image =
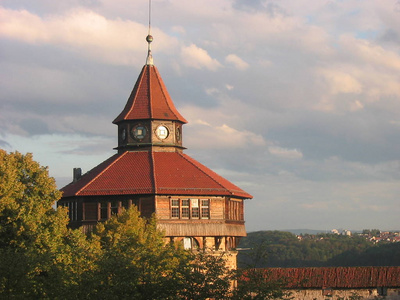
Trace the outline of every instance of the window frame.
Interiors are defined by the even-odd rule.
[[[188,219],[197,220],[206,219],[210,219],[210,207],[211,199],[207,198],[170,198],[170,218],[173,219],[190,220]]]

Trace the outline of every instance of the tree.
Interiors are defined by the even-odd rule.
[[[31,154],[23,155],[18,152],[7,154],[4,150],[0,150],[0,262],[0,298],[64,298],[60,292],[70,295],[77,283],[77,279],[85,270],[90,269],[93,245],[88,243],[81,232],[67,229],[68,219],[65,209],[54,210],[53,205],[60,198],[61,194],[57,189],[54,179],[48,176],[47,168],[41,166],[33,160]]]
[[[277,299],[292,299],[291,292],[286,291],[283,287],[285,286],[285,282],[281,280],[272,280],[268,278],[269,274],[267,270],[263,269],[250,268],[248,269],[239,269],[237,273],[237,282],[238,280],[237,288],[233,292],[232,299],[243,300],[254,300]]]
[[[202,299],[229,299],[234,278],[233,272],[226,267],[226,261],[223,254],[211,254],[200,251],[192,255],[190,263],[186,265],[187,267],[180,270],[182,274],[182,284],[179,299],[195,300]]]
[[[171,299],[172,295],[176,297],[177,293],[182,286],[182,275],[180,270],[185,269],[189,261],[188,253],[181,248],[170,244],[165,244],[163,233],[157,229],[155,216],[149,219],[142,218],[134,205],[131,208],[119,214],[114,216],[104,223],[99,223],[92,236],[91,240],[99,242],[102,254],[98,262],[98,269],[93,280],[98,283],[91,296],[97,299]]]

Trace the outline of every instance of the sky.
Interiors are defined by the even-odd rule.
[[[295,0],[224,0],[214,1],[152,0],[151,16],[152,49],[154,61],[178,110],[188,121],[183,130],[185,152],[254,196],[245,202],[246,231],[298,229],[400,229],[400,0]],[[110,122],[122,111],[142,67],[147,60],[148,0],[75,0],[65,1],[43,0],[0,0],[0,148],[7,151],[32,152],[35,159],[48,168],[60,188],[72,180],[72,168],[80,167],[86,172],[115,153],[117,142],[117,127]]]

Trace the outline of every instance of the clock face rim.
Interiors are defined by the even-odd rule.
[[[141,124],[137,124],[132,128],[131,133],[134,139],[138,140],[139,141],[143,140],[147,135],[148,130],[145,126]],[[137,128],[138,129],[141,128],[142,130],[142,134],[139,135],[137,132]]]
[[[156,135],[160,140],[164,140],[167,139],[170,133],[169,129],[166,125],[160,124],[162,125],[157,126],[156,131],[155,129]],[[166,134],[161,134],[160,131],[161,127],[162,129],[163,127],[166,132]]]

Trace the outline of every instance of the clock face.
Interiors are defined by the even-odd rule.
[[[141,125],[136,125],[132,130],[133,135],[135,139],[140,140],[142,140],[146,135],[147,131],[145,127]]]
[[[168,128],[162,125],[158,126],[156,130],[156,134],[159,139],[163,140],[167,138],[169,134]]]

